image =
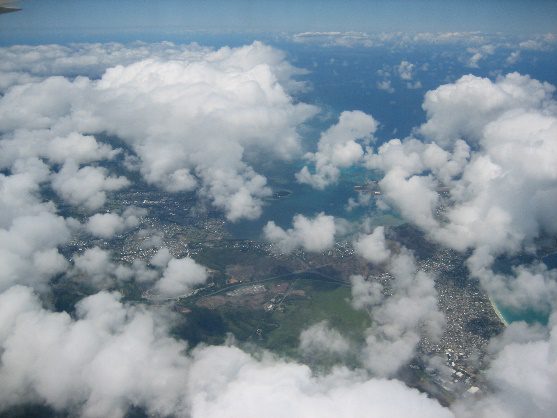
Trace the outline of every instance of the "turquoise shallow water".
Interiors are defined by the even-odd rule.
[[[509,324],[513,322],[524,321],[529,324],[533,324],[538,323],[543,325],[547,325],[549,318],[549,314],[529,310],[518,312],[512,310],[507,308],[497,306],[501,314],[507,323]]]
[[[524,321],[530,324],[539,323],[543,325],[547,325],[549,318],[549,314],[540,312],[533,310],[528,310],[518,311],[502,306],[496,305],[505,320],[508,323],[520,321]],[[543,261],[549,269],[557,268],[557,251],[556,253],[550,254],[542,258]]]
[[[378,224],[386,224],[399,223],[400,220],[395,212],[381,212],[376,209],[373,201],[367,207],[359,207],[350,211],[346,209],[349,198],[357,198],[358,193],[353,187],[373,178],[373,174],[358,167],[343,171],[338,183],[330,186],[323,190],[317,190],[307,185],[298,183],[293,175],[303,166],[298,163],[283,168],[279,173],[271,173],[267,174],[268,181],[274,192],[284,190],[291,192],[288,196],[277,199],[269,199],[266,203],[262,216],[258,220],[236,222],[228,225],[228,229],[236,239],[261,239],[262,230],[267,221],[273,221],[278,225],[284,228],[291,227],[293,215],[300,214],[308,217],[312,217],[321,212],[350,221],[357,221],[365,216],[369,216]]]
[[[497,304],[493,301],[494,305],[500,314],[507,323],[522,321],[532,324],[538,323],[540,324],[547,325],[549,318],[549,312],[542,312],[532,309],[524,309],[518,310],[505,306],[502,304]],[[543,256],[540,260],[533,256],[522,255],[513,259],[503,258],[496,260],[494,267],[497,272],[508,274],[512,274],[512,266],[523,264],[529,264],[537,261],[541,261],[546,265],[548,269],[553,269],[557,268],[557,252]]]

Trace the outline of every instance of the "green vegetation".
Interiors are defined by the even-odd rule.
[[[350,304],[350,289],[333,284],[316,281],[307,281],[297,280],[294,288],[306,291],[306,297],[287,300],[284,311],[273,311],[273,319],[279,325],[266,336],[264,344],[267,348],[292,355],[299,342],[299,335],[303,330],[320,321],[327,320],[330,326],[337,329],[345,336],[356,341],[361,339],[364,334],[363,332],[370,324],[370,318],[366,313],[354,310]]]
[[[284,299],[282,294],[278,294],[267,291],[261,304],[243,303],[230,297],[225,304],[213,309],[202,308],[193,304],[188,304],[192,311],[186,314],[184,323],[175,330],[176,335],[187,340],[193,345],[200,342],[211,343],[222,342],[227,333],[232,333],[239,341],[254,343],[264,348],[293,357],[298,357],[299,334],[305,329],[321,321],[325,320],[346,337],[357,343],[361,342],[365,330],[370,324],[370,319],[367,313],[354,310],[350,303],[350,288],[326,281],[319,276],[309,273],[299,275],[296,279],[288,280],[289,288]],[[286,282],[282,280],[272,280],[265,283],[269,290],[275,284]],[[272,298],[274,306],[272,310],[264,310]]]

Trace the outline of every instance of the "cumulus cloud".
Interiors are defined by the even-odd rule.
[[[200,347],[187,356],[186,344],[167,336],[167,327],[154,314],[139,307],[121,304],[119,294],[103,292],[83,299],[77,306],[74,320],[66,312],[56,313],[45,310],[29,288],[15,287],[0,295],[0,346],[2,350],[0,408],[31,402],[43,402],[59,410],[71,408],[87,417],[122,417],[131,405],[142,407],[150,414],[202,417],[221,416],[225,410],[228,416],[248,417],[269,416],[283,416],[287,407],[287,413],[299,416],[362,417],[368,415],[450,417],[451,413],[435,401],[397,381],[369,379],[345,369],[338,369],[325,376],[314,376],[307,366],[279,360],[267,354],[260,360],[235,347],[224,346]]]
[[[161,276],[161,270],[150,268],[145,261],[139,259],[135,259],[130,263],[119,263],[115,261],[111,251],[95,246],[85,250],[81,253],[77,253],[73,255],[73,264],[68,271],[69,277],[78,282],[85,284],[91,288],[99,290],[106,289],[114,289],[126,282],[133,280],[139,283],[154,284]]]
[[[110,145],[101,143],[93,136],[72,132],[68,134],[57,135],[48,130],[35,130],[19,129],[10,135],[6,135],[0,143],[0,166],[10,169],[15,161],[32,158],[42,158],[53,164],[62,164],[70,159],[79,164],[111,159],[121,151],[113,149]]]
[[[423,106],[428,118],[415,132],[424,142],[411,138],[390,141],[365,158],[368,167],[382,170],[385,174],[379,184],[388,203],[399,210],[402,216],[422,228],[430,239],[460,251],[472,250],[466,264],[471,274],[477,278],[494,301],[514,311],[537,311],[546,315],[555,311],[556,272],[539,262],[517,266],[509,273],[493,272],[494,262],[501,254],[536,253],[539,238],[554,238],[557,231],[554,215],[554,203],[557,199],[557,152],[555,140],[557,136],[557,105],[553,98],[554,87],[513,72],[494,81],[485,78],[466,76],[427,93]],[[457,414],[464,416],[551,416],[556,408],[550,393],[556,389],[554,357],[549,354],[554,350],[554,326],[551,321],[544,333],[513,327],[514,336],[501,342],[486,375],[494,391],[456,407]],[[377,292],[364,287],[358,293],[371,300]],[[382,352],[382,343],[373,335],[371,345],[378,352]],[[397,333],[398,337],[410,343],[416,339],[412,334]],[[402,354],[406,345],[385,352]]]
[[[225,48],[215,51],[193,45],[190,49],[169,47],[168,51],[139,60],[124,59],[121,64],[108,68],[98,80],[82,77],[71,79],[53,75],[41,81],[12,86],[0,100],[0,121],[5,133],[23,128],[51,136],[31,145],[34,155],[44,155],[52,146],[53,136],[64,138],[79,138],[84,147],[82,160],[109,156],[110,150],[104,146],[95,151],[92,139],[83,140],[84,133],[106,133],[117,136],[128,144],[139,159],[140,172],[148,182],[172,192],[196,190],[224,212],[230,220],[259,217],[263,199],[270,194],[265,178],[252,169],[245,155],[255,155],[254,151],[266,151],[278,158],[289,159],[301,151],[297,127],[317,112],[315,107],[293,101],[289,94],[302,86],[292,77],[301,72],[286,62],[284,53],[256,42],[251,45],[234,49]],[[108,177],[97,167],[78,168],[65,161],[62,170],[53,177],[53,188],[71,203],[94,210],[102,205],[104,191],[122,187],[124,179]],[[73,186],[72,179],[65,175],[94,177],[98,186],[88,194]],[[53,160],[68,157],[54,153]],[[22,113],[13,109],[26,109]]]
[[[366,280],[361,276],[352,276],[352,303],[355,308],[368,310],[373,320],[373,325],[368,329],[365,344],[361,354],[363,363],[370,371],[379,376],[391,376],[412,359],[417,345],[422,335],[426,335],[434,341],[440,338],[444,324],[444,316],[438,309],[433,277],[424,271],[418,270],[413,255],[403,247],[400,252],[390,258],[387,270],[392,276],[390,283],[391,295],[385,296],[382,285],[371,277]]]
[[[362,32],[340,32],[305,32],[295,34],[291,37],[294,42],[312,44],[328,47],[334,46],[353,47],[405,47],[420,45],[453,45],[463,47],[469,46],[479,48],[489,44],[508,45],[508,39],[500,34],[488,34],[476,32],[421,32],[413,34],[402,32],[378,33],[374,34]],[[525,40],[530,46],[544,45],[548,46],[555,41],[549,33],[548,35]]]
[[[53,75],[61,75],[71,77],[78,75],[84,75],[90,78],[99,78],[107,68],[119,65],[125,65],[142,60],[155,57],[166,59],[194,57],[205,53],[210,50],[196,44],[184,45],[176,45],[170,42],[153,43],[135,42],[128,45],[113,42],[111,43],[76,43],[69,45],[59,45],[55,44],[43,45],[14,45],[0,48],[0,73],[4,78],[4,83],[0,82],[0,87],[6,89],[12,85],[21,84],[31,81],[37,81]]]
[[[409,81],[413,79],[413,73],[415,65],[409,62],[410,61],[403,60],[400,64],[396,66],[396,70],[397,70],[399,76],[402,80]]]
[[[435,142],[426,143],[410,138],[403,141],[392,140],[381,146],[375,154],[368,153],[365,158],[367,167],[383,170],[385,174],[379,185],[388,204],[397,208],[403,216],[422,228],[431,238],[460,251],[473,247],[479,254],[494,254],[519,250],[523,244],[544,233],[553,233],[557,230],[554,220],[549,214],[551,210],[549,202],[555,199],[555,144],[556,106],[551,97],[553,86],[513,73],[495,81],[466,75],[453,84],[445,85],[427,93],[423,104],[429,118],[418,130],[424,137]],[[448,203],[440,198],[439,189],[449,190]],[[437,209],[443,201],[445,207],[440,217]]]
[[[57,173],[53,174],[52,187],[60,197],[72,205],[89,212],[99,209],[104,205],[107,197],[107,192],[120,190],[130,184],[129,180],[123,176],[116,177],[108,175],[107,170],[101,167],[86,166],[81,168],[74,162],[69,159]]]
[[[323,377],[314,376],[308,368],[295,363],[273,362],[266,358],[263,362],[255,362],[252,357],[239,350],[220,347],[212,347],[195,354],[196,364],[192,369],[195,394],[193,416],[216,417],[221,416],[223,411],[234,417],[285,416],[356,417],[375,416],[410,417],[430,416],[451,417],[452,413],[425,396],[409,389],[396,380],[358,379],[343,368]],[[223,377],[216,380],[211,377],[216,374]],[[206,374],[211,369],[215,374]]]
[[[546,418],[552,417],[557,409],[557,404],[554,394],[557,387],[556,336],[557,328],[554,324],[550,329],[549,335],[545,335],[537,330],[530,329],[523,324],[513,324],[505,332],[501,339],[507,340],[499,348],[486,373],[487,378],[494,388],[492,392],[479,399],[458,402],[454,407],[455,412],[461,417],[487,417],[494,416],[511,418],[525,416],[535,416]]]
[[[283,251],[288,253],[300,247],[310,252],[320,252],[332,247],[334,243],[334,238],[336,230],[334,217],[320,213],[312,219],[299,214],[294,216],[293,221],[293,227],[286,230],[276,225],[273,221],[269,221],[265,226],[263,231],[266,239],[274,243]]]
[[[524,312],[537,312],[547,316],[556,309],[557,297],[557,269],[548,269],[544,263],[538,263],[531,265],[521,265],[514,268],[511,274],[494,273],[491,268],[487,268],[490,264],[482,264],[482,268],[475,268],[473,259],[469,264],[472,274],[479,278],[484,288],[495,302],[500,306],[510,309],[515,313]]]
[[[204,283],[208,276],[206,268],[196,263],[193,259],[188,257],[180,259],[171,259],[167,265],[160,280],[155,284],[154,289],[159,297],[170,298],[181,296],[186,294],[192,290],[194,286]]]
[[[305,354],[325,353],[341,355],[347,353],[350,349],[350,343],[340,332],[335,329],[330,327],[326,321],[321,321],[302,331],[300,335],[300,340],[299,349]]]
[[[162,331],[165,327],[142,309],[124,306],[120,303],[118,294],[101,293],[82,300],[76,307],[77,317],[74,321],[67,313],[55,313],[44,310],[28,288],[16,287],[1,295],[2,362],[0,368],[2,387],[0,402],[1,408],[20,403],[43,401],[57,409],[79,407],[83,416],[99,417],[103,416],[122,417],[130,405],[137,401],[151,413],[164,415],[180,410],[180,392],[176,389],[185,387],[186,376],[183,372],[188,361],[182,354],[186,345],[169,338]]]
[[[378,81],[376,85],[379,90],[382,90],[392,94],[396,90],[392,87],[391,82],[391,80],[385,79],[387,80]]]
[[[307,154],[305,158],[315,163],[315,171],[313,175],[306,166],[295,176],[300,183],[306,183],[320,190],[337,181],[340,173],[340,168],[351,166],[358,162],[365,155],[363,146],[369,142],[377,128],[377,123],[371,116],[359,111],[346,111],[341,113],[338,123],[332,126],[320,136],[316,152]]]
[[[489,56],[494,54],[496,47],[491,44],[486,44],[478,47],[468,48],[466,51],[472,55],[467,59],[466,64],[468,67],[475,68],[479,68],[479,62]]]
[[[361,32],[306,32],[294,34],[292,38],[294,42],[301,43],[318,44],[324,46],[332,46],[355,47],[361,46],[366,47],[371,47],[375,45],[374,41],[369,34]]]
[[[285,406],[291,415],[348,416],[452,416],[448,410],[397,381],[370,379],[364,372],[339,369],[318,377],[300,363],[281,361],[266,352],[256,357],[234,347],[199,347],[186,355],[186,344],[169,337],[164,321],[145,308],[123,304],[118,294],[102,292],[78,302],[75,317],[46,310],[24,284],[45,291],[49,280],[70,267],[57,248],[68,241],[77,221],[57,216],[55,204],[42,200],[41,187],[49,184],[62,200],[89,213],[103,207],[109,193],[126,187],[130,182],[93,163],[114,158],[120,151],[96,139],[101,132],[120,137],[134,155],[130,156],[147,182],[171,192],[196,190],[232,219],[256,218],[269,191],[265,178],[252,169],[251,157],[261,151],[286,160],[299,152],[298,127],[315,114],[316,108],[294,101],[290,93],[301,86],[292,77],[298,73],[278,50],[256,43],[242,48],[211,49],[162,43],[155,54],[150,46],[131,54],[122,46],[0,48],[0,88],[5,89],[0,104],[0,260],[3,267],[0,276],[0,409],[28,402],[46,403],[58,410],[77,411],[84,416],[124,416],[130,405],[142,407],[151,415],[220,416],[225,409],[232,416],[283,415]],[[428,120],[413,133],[421,139],[390,140],[375,152],[365,148],[378,126],[373,117],[357,111],[342,113],[337,124],[325,131],[308,159],[316,165],[314,174],[306,166],[297,179],[320,189],[336,181],[341,168],[360,163],[386,173],[379,183],[386,201],[427,233],[428,237],[458,250],[474,250],[467,266],[495,299],[511,307],[537,306],[545,312],[554,310],[556,273],[540,263],[518,267],[510,274],[493,273],[490,266],[498,255],[534,248],[536,238],[555,235],[557,106],[552,97],[555,88],[517,73],[493,81],[469,75],[428,93],[423,104]],[[366,368],[377,376],[390,376],[411,359],[423,331],[436,338],[444,321],[437,309],[433,277],[419,270],[409,251],[387,249],[382,228],[358,238],[353,246],[367,260],[384,264],[391,277],[389,294],[377,280],[352,276],[352,305],[369,311],[373,319],[361,356]],[[555,318],[546,330],[515,328],[492,346],[493,362],[486,375],[495,391],[474,405],[456,409],[460,415],[549,416],[555,409]],[[136,260],[128,266],[114,262],[111,253],[95,246],[74,257],[69,276],[98,288],[111,288],[129,279],[151,283],[154,292],[166,299],[182,295],[208,280],[207,270],[190,258],[175,259],[163,248],[148,263]],[[265,226],[264,235],[286,253],[298,248],[318,252],[332,247],[337,229],[333,218],[322,213],[311,219],[298,214],[286,231],[271,222]],[[92,235],[107,238],[137,225],[139,213],[92,214],[85,227]],[[334,352],[345,352],[345,341],[325,324],[315,324],[300,335],[301,350],[311,350],[327,341]],[[461,38],[459,34],[423,37],[425,43]]]
[[[58,251],[57,247],[70,239],[70,230],[64,219],[49,212],[42,212],[37,214],[20,216],[14,219],[8,227],[0,230],[0,261],[3,267],[0,272],[0,289],[5,289],[14,284],[25,284],[34,286],[38,289],[45,290],[49,279],[65,270],[67,266],[66,260]]]
[[[173,258],[168,248],[164,247],[158,249],[154,256],[151,258],[150,263],[151,265],[162,268],[166,267],[171,259]]]
[[[474,144],[481,140],[483,131],[487,124],[496,120],[511,109],[539,110],[551,107],[552,95],[555,89],[553,86],[516,73],[512,73],[498,79],[494,82],[488,79],[469,75],[462,77],[454,83],[443,85],[426,93],[423,107],[426,112],[428,119],[420,128],[420,133],[431,139],[441,146],[446,146],[463,137],[469,144]]]
[[[96,246],[86,249],[82,254],[75,254],[73,258],[73,268],[70,274],[77,280],[85,283],[94,288],[101,289],[112,288],[118,280],[129,280],[134,275],[131,268],[112,262],[112,255],[110,251],[102,249]]]
[[[391,254],[386,244],[384,233],[384,227],[378,227],[370,234],[360,236],[353,244],[356,252],[370,262],[378,264],[388,260]]]
[[[351,297],[352,295],[351,303],[354,308],[362,310],[380,304],[383,299],[383,288],[382,284],[376,281],[367,280],[363,275],[354,275],[350,277],[351,287]]]
[[[147,211],[141,208],[129,207],[120,215],[116,213],[97,213],[89,218],[85,226],[86,230],[94,236],[102,238],[110,238],[117,234],[121,233],[127,229],[133,228],[139,225],[140,218],[146,215]]]

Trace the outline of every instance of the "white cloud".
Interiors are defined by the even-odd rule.
[[[85,226],[88,232],[97,237],[106,238],[110,238],[125,231],[127,229],[133,228],[139,226],[139,218],[147,215],[147,210],[133,207],[129,207],[120,215],[116,213],[97,213],[89,218]]]
[[[521,52],[519,51],[512,51],[506,59],[505,62],[508,65],[513,65],[517,63],[520,60],[521,56]]]
[[[366,47],[370,47],[374,46],[374,42],[367,33],[359,32],[304,32],[295,34],[292,38],[294,42],[303,43],[318,44],[324,46],[333,46],[356,47],[361,46]]]
[[[234,347],[200,347],[186,356],[186,345],[169,337],[162,320],[146,310],[120,303],[118,294],[99,293],[78,303],[76,317],[45,310],[28,288],[10,286],[23,283],[43,291],[52,277],[67,270],[68,264],[57,248],[67,242],[77,221],[57,216],[55,205],[40,198],[40,187],[50,181],[54,191],[71,204],[91,212],[103,206],[107,192],[119,190],[129,183],[124,177],[113,177],[104,167],[82,165],[112,158],[119,152],[90,135],[104,132],[121,137],[137,155],[140,171],[146,180],[169,191],[196,190],[233,220],[258,217],[264,197],[269,194],[265,179],[251,168],[250,156],[259,153],[287,159],[299,152],[297,128],[317,110],[293,100],[289,92],[301,87],[292,77],[296,72],[278,51],[257,43],[247,47],[217,50],[163,44],[155,55],[149,46],[126,59],[127,48],[91,46],[75,54],[75,47],[31,47],[0,49],[9,59],[0,61],[0,88],[6,89],[0,100],[0,165],[7,174],[0,174],[0,280],[0,372],[0,408],[27,402],[44,402],[58,409],[80,410],[84,416],[123,416],[130,405],[142,406],[152,415],[218,416],[224,410],[235,416],[289,414],[331,416],[385,415],[392,416],[451,416],[451,412],[399,382],[370,379],[364,373],[337,369],[323,376],[313,376],[308,367],[264,354],[256,358]],[[539,264],[518,267],[512,275],[494,274],[489,267],[498,254],[532,248],[537,238],[557,233],[554,209],[557,194],[556,108],[552,86],[515,73],[494,81],[468,76],[427,93],[424,105],[428,120],[416,132],[432,144],[411,139],[389,141],[375,153],[365,151],[358,139],[368,141],[378,125],[371,116],[358,112],[344,112],[337,123],[321,136],[317,152],[308,156],[316,163],[315,175],[306,170],[298,175],[317,188],[337,180],[339,168],[361,163],[386,172],[380,183],[386,201],[427,232],[428,237],[458,250],[473,249],[469,269],[498,300],[512,307],[537,306],[546,312],[554,309],[556,273]],[[392,278],[393,295],[385,296],[381,284],[359,276],[352,277],[353,306],[372,310],[374,325],[367,332],[362,358],[367,368],[376,375],[391,376],[412,357],[422,328],[435,337],[442,327],[432,276],[417,271],[414,259],[405,250],[393,256],[385,246],[383,230],[358,239],[359,252],[371,260],[386,262]],[[550,322],[551,334],[515,328],[498,347],[487,376],[495,391],[467,411],[479,416],[536,414],[555,411],[555,327]],[[108,251],[95,247],[75,256],[70,275],[95,287],[113,287],[118,281],[134,279],[151,283],[163,298],[182,295],[207,279],[207,270],[190,258],[174,259],[163,249],[151,260],[152,269],[138,259],[128,266],[115,263]],[[299,248],[319,252],[331,247],[338,231],[333,218],[322,213],[310,220],[298,214],[287,231],[270,222],[265,227],[265,236],[286,252]],[[91,233],[105,238],[137,224],[139,214],[94,214],[86,225]],[[326,339],[337,352],[345,350],[336,332],[319,324],[301,337],[308,347]],[[95,77],[48,77],[55,72],[69,74],[86,69]],[[436,189],[449,186],[449,195],[440,200]],[[443,36],[431,36],[427,42],[442,42]],[[448,202],[442,213],[437,213],[440,201]],[[20,72],[29,67],[33,73],[25,76]],[[461,35],[451,34],[445,39],[460,39]]]
[[[63,165],[61,169],[57,173],[53,174],[52,187],[60,197],[72,205],[77,207],[86,211],[93,211],[102,207],[106,200],[106,192],[119,190],[129,185],[129,181],[123,176],[116,177],[107,175],[107,170],[101,167],[86,166],[81,168],[71,160]]]
[[[279,360],[265,352],[259,360],[236,347],[224,346],[201,346],[186,355],[186,344],[167,336],[168,329],[158,316],[142,308],[121,304],[119,294],[102,292],[78,302],[75,319],[64,312],[56,313],[45,310],[29,288],[15,287],[0,295],[0,347],[2,351],[0,409],[28,402],[46,403],[58,410],[71,410],[88,417],[122,417],[131,405],[144,408],[151,415],[170,415],[200,417],[222,416],[223,410],[230,417],[293,416],[351,417],[378,416],[403,417],[451,417],[452,413],[435,401],[395,380],[368,379],[363,374],[335,368],[330,374],[315,377],[307,366]]]
[[[464,401],[457,403],[454,407],[456,414],[464,418],[473,417],[495,417],[515,418],[526,416],[535,416],[543,418],[551,418],[557,409],[557,402],[554,395],[557,385],[557,363],[555,353],[557,349],[557,327],[553,326],[548,337],[537,332],[533,332],[524,326],[517,327],[513,324],[509,331],[516,335],[506,341],[495,356],[486,372],[486,376],[494,390],[474,402]]]
[[[142,283],[152,283],[160,278],[160,271],[148,268],[144,261],[135,258],[131,264],[121,264],[113,261],[112,251],[104,250],[97,246],[87,249],[82,253],[74,254],[73,259],[73,267],[69,271],[69,275],[75,280],[86,284],[94,289],[112,289],[123,282],[133,280]]]
[[[73,258],[74,267],[71,274],[78,280],[83,282],[95,288],[102,289],[111,288],[118,279],[130,279],[133,273],[130,269],[112,262],[112,255],[110,251],[104,250],[96,246],[85,250],[82,254],[75,254]]]
[[[467,59],[466,64],[468,67],[475,68],[479,68],[479,62],[483,60],[487,57],[494,54],[496,48],[495,45],[490,44],[486,44],[478,47],[468,48],[467,51],[472,55]]]
[[[193,395],[193,416],[214,417],[222,416],[222,411],[227,411],[227,415],[233,417],[258,417],[262,416],[277,417],[289,416],[312,417],[359,417],[378,416],[401,417],[451,417],[452,413],[424,395],[409,389],[396,380],[358,379],[344,369],[336,370],[332,373],[323,377],[313,376],[309,368],[295,363],[276,362],[268,359],[256,363],[251,357],[239,350],[222,347],[211,347],[195,354],[195,364],[192,369]],[[214,380],[215,375],[222,377]]]
[[[188,257],[180,259],[171,259],[167,265],[160,280],[157,281],[154,287],[158,297],[167,298],[172,298],[184,295],[191,291],[197,285],[202,284],[206,281],[208,276],[206,268],[196,263],[193,259]]]
[[[451,84],[445,85],[427,93],[424,104],[428,119],[417,131],[428,143],[421,143],[415,139],[393,140],[379,148],[377,154],[366,155],[367,167],[383,169],[385,176],[379,183],[387,202],[398,209],[403,216],[423,229],[430,239],[460,251],[473,250],[467,262],[471,275],[477,278],[495,301],[516,311],[527,310],[547,314],[555,311],[557,274],[539,262],[515,267],[511,274],[495,273],[492,269],[497,255],[524,252],[536,253],[539,238],[553,239],[557,231],[557,224],[553,215],[557,194],[557,152],[555,140],[557,136],[557,105],[552,97],[555,87],[513,72],[494,81],[467,75]],[[554,356],[550,354],[555,351],[555,312],[546,331],[512,328],[514,335],[496,343],[498,350],[486,374],[493,391],[465,401],[454,407],[459,416],[486,416],[516,417],[530,415],[551,417],[557,408],[552,395],[557,387]],[[391,347],[373,333],[367,343],[378,353],[403,356],[406,344]],[[395,341],[415,342],[414,334],[394,329]],[[393,314],[412,311],[412,309],[391,310],[385,303],[380,307]],[[371,288],[367,294],[362,290],[363,299],[373,300],[374,293]],[[442,199],[436,190],[441,186],[448,186]],[[389,361],[372,363],[377,367],[388,368]]]
[[[396,90],[392,87],[391,82],[391,81],[387,79],[387,80],[378,81],[376,85],[379,90],[382,90],[392,94]]]
[[[188,361],[182,354],[185,345],[167,337],[161,323],[155,322],[155,318],[143,310],[121,305],[118,294],[100,293],[82,300],[77,307],[77,317],[74,321],[67,313],[54,313],[43,310],[39,302],[27,288],[15,287],[1,295],[3,308],[0,314],[1,327],[4,333],[1,343],[3,353],[0,374],[3,389],[0,395],[0,408],[24,402],[45,401],[57,409],[79,407],[83,416],[98,417],[122,417],[131,403],[138,402],[146,407],[150,413],[167,414],[180,411],[180,390],[186,386],[187,377],[184,371]]]
[[[341,168],[353,165],[360,161],[364,154],[362,143],[365,145],[372,140],[372,136],[377,128],[377,123],[371,116],[359,111],[343,111],[340,116],[338,123],[332,126],[322,134],[319,140],[317,152],[307,154],[305,158],[315,163],[315,174],[310,173],[306,165],[296,176],[298,182],[310,184],[314,188],[322,189],[338,180]]]
[[[40,290],[45,290],[49,279],[56,274],[66,271],[67,263],[64,257],[58,252],[57,247],[67,241],[70,236],[70,231],[64,219],[49,212],[43,212],[36,214],[19,216],[5,229],[0,229],[0,263],[3,267],[0,271],[0,289],[3,290],[15,284],[25,284],[34,286]]]
[[[288,253],[300,247],[310,252],[321,252],[333,246],[336,229],[334,219],[334,217],[320,213],[312,219],[299,214],[294,216],[293,221],[293,228],[285,230],[278,226],[273,221],[269,221],[265,226],[263,231],[266,239],[274,243],[283,251]]]
[[[432,276],[418,269],[413,255],[403,247],[400,253],[392,256],[387,269],[393,278],[391,282],[392,294],[388,296],[383,295],[381,283],[371,281],[371,276],[367,281],[360,276],[351,277],[352,285],[353,307],[368,310],[374,322],[367,331],[366,342],[362,352],[362,360],[365,366],[377,376],[391,376],[411,360],[423,332],[431,339],[436,340],[440,338],[444,324],[444,317],[437,307],[437,294]]]
[[[157,251],[155,255],[151,258],[150,263],[152,265],[161,268],[163,268],[167,266],[172,257],[168,248],[164,247],[163,247],[158,250]]]
[[[384,297],[382,293],[383,291],[383,287],[380,282],[368,280],[361,275],[354,275],[350,277],[351,287],[351,303],[354,308],[362,310],[380,304]]]
[[[168,46],[165,51],[140,60],[148,51],[139,52],[134,60],[122,59],[123,64],[108,68],[97,81],[80,76],[72,80],[62,77],[50,77],[38,82],[12,86],[0,100],[0,121],[5,132],[18,129],[39,130],[61,138],[79,138],[82,145],[90,148],[96,146],[91,139],[84,140],[83,133],[106,133],[117,136],[128,144],[139,157],[141,173],[148,182],[172,192],[198,190],[233,221],[243,218],[253,219],[260,215],[263,198],[271,194],[264,177],[252,170],[248,157],[264,151],[277,158],[288,159],[300,153],[299,126],[318,111],[314,106],[295,102],[289,93],[304,87],[292,77],[302,72],[287,63],[284,53],[256,42],[251,45],[238,48],[225,48],[215,51],[197,46],[185,47]],[[79,190],[66,182],[58,181],[54,187],[73,204],[84,204],[92,209],[101,206],[102,195],[77,196]],[[45,154],[37,147],[52,149],[55,138],[41,138],[40,144],[32,144],[34,155]],[[115,58],[106,58],[104,48],[81,48],[77,53],[94,54],[97,50],[103,61],[110,64]],[[91,158],[90,153],[105,154],[113,152],[106,148],[82,150],[82,159]],[[54,154],[50,158],[67,159],[67,155]],[[55,54],[72,54],[63,48]],[[124,53],[120,47],[114,46],[117,54]],[[17,49],[8,54],[28,53]],[[79,171],[76,175],[93,174]]]
[[[70,159],[79,164],[89,163],[113,158],[119,151],[106,144],[99,143],[94,136],[75,133],[57,135],[49,130],[33,130],[19,129],[12,134],[4,138],[0,143],[0,166],[8,168],[12,166],[14,162],[20,159],[39,158],[47,159],[51,164],[62,164]]]
[[[413,79],[413,73],[415,65],[414,64],[409,62],[409,61],[404,60],[400,62],[400,64],[396,66],[396,69],[399,75],[399,76],[402,80],[409,81]]]
[[[392,140],[381,146],[376,154],[368,153],[365,158],[367,167],[381,169],[386,174],[379,183],[388,204],[398,209],[402,215],[423,229],[431,238],[457,250],[486,248],[492,254],[519,250],[523,243],[530,241],[544,231],[549,234],[557,231],[549,202],[557,197],[557,190],[553,185],[557,175],[555,170],[557,150],[551,138],[555,137],[557,128],[556,105],[551,99],[552,86],[514,73],[495,81],[471,76],[463,77],[453,84],[445,85],[427,93],[424,106],[428,114],[428,121],[420,127],[420,132],[434,143],[425,144],[414,139]],[[437,192],[438,187],[446,187],[450,190],[449,204],[443,212],[442,218],[438,218],[437,209],[441,201]],[[452,152],[445,151],[452,147]]]
[[[391,253],[386,244],[384,233],[384,226],[376,227],[372,234],[362,235],[353,243],[356,253],[375,264],[381,263],[389,259]]]
[[[502,77],[498,78],[495,83],[486,78],[482,78],[470,75],[464,76],[454,83],[443,85],[426,93],[423,107],[427,114],[428,121],[419,128],[421,133],[441,146],[446,146],[461,138],[471,144],[476,143],[481,139],[482,133],[487,124],[495,120],[511,109],[538,109],[550,106],[552,94],[555,88],[547,83],[543,83],[517,73],[512,73]]]
[[[330,327],[326,321],[321,321],[302,331],[300,335],[300,340],[299,349],[305,354],[326,353],[342,355],[347,353],[350,349],[350,343],[340,332],[335,329]]]

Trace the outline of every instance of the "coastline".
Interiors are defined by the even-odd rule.
[[[499,319],[503,324],[506,328],[509,324],[508,322],[505,318],[499,309],[496,304],[491,298],[492,297],[488,297],[488,298],[493,309]]]

